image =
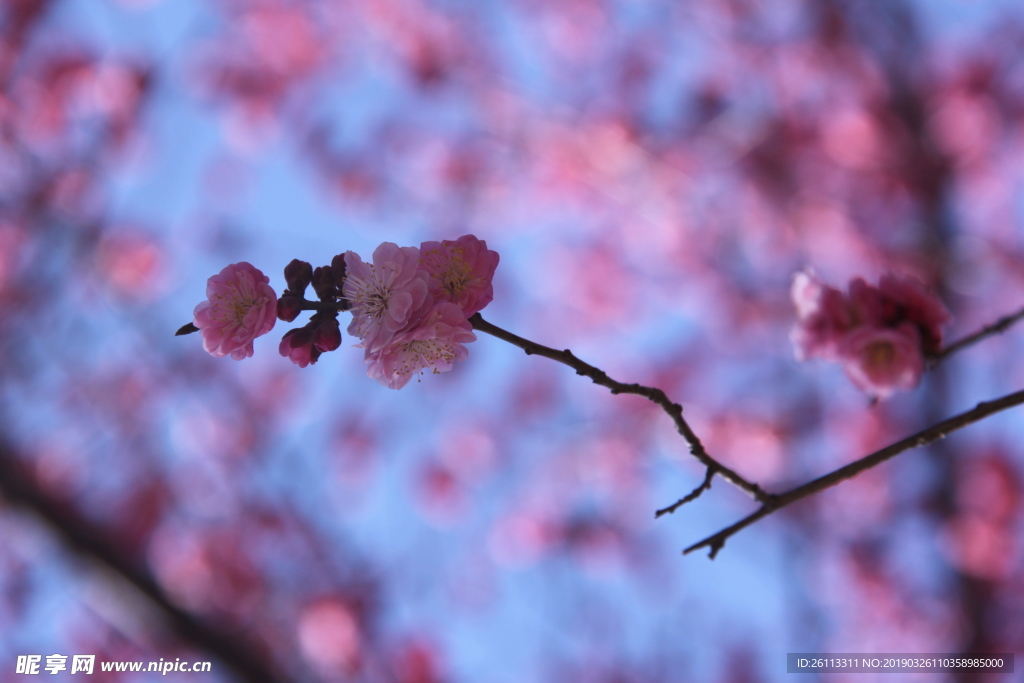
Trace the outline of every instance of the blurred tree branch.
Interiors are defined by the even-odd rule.
[[[933,366],[947,357],[988,337],[1003,333],[1009,328],[1024,318],[1024,308],[1015,313],[1005,316],[973,333],[966,336],[948,345],[931,359]]]
[[[33,477],[7,444],[0,442],[0,493],[6,503],[30,511],[47,523],[66,545],[80,554],[98,561],[109,568],[148,598],[161,612],[178,637],[198,650],[207,652],[233,671],[242,680],[252,683],[287,683],[288,679],[272,671],[264,663],[261,655],[237,640],[204,623],[189,613],[175,605],[152,576],[124,553],[102,529],[86,521],[70,507],[54,500],[35,482]]]

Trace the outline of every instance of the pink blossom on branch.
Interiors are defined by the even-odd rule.
[[[209,278],[207,286],[207,301],[202,302],[195,308],[193,324],[201,331],[205,350],[215,357],[229,355],[236,360],[253,356],[253,339],[269,332],[275,325],[277,317],[277,295],[269,285],[269,278],[246,261],[226,266],[220,273]]]
[[[859,277],[851,281],[846,294],[824,284],[811,273],[797,273],[791,292],[797,312],[797,323],[791,335],[798,360],[816,357],[843,363],[848,376],[862,390],[884,399],[896,390],[909,390],[917,385],[924,370],[925,357],[940,351],[942,338],[941,326],[950,320],[950,315],[941,301],[910,276],[885,275],[876,288]]]
[[[460,306],[467,318],[483,309],[493,298],[492,278],[499,261],[498,253],[487,248],[486,242],[471,235],[465,235],[455,240],[434,241],[422,242],[420,269],[429,274],[429,290],[435,301],[449,301]]]
[[[895,311],[897,318],[903,317],[917,325],[922,335],[922,348],[926,354],[935,354],[941,349],[942,335],[941,327],[951,321],[952,316],[940,300],[924,288],[922,284],[912,278],[905,276],[901,277],[889,274],[882,277],[879,286],[879,290],[885,300]]]
[[[436,374],[450,370],[456,360],[464,360],[469,353],[463,344],[475,341],[476,337],[462,310],[452,303],[443,301],[434,305],[416,326],[393,338],[390,344],[375,352],[366,351],[367,375],[392,389],[401,389],[414,375],[427,368]]]
[[[406,329],[418,319],[430,304],[428,289],[427,274],[419,269],[420,249],[413,247],[398,247],[395,243],[385,242],[374,251],[372,263],[366,263],[354,252],[348,251],[345,255],[346,276],[342,294],[350,302],[353,319],[347,331],[362,340],[361,346],[369,353],[374,353],[390,343],[397,333]]]
[[[887,398],[896,390],[910,390],[917,386],[924,371],[924,360],[921,348],[921,335],[911,322],[904,322],[897,328],[865,326],[859,328],[848,336],[844,352],[846,373],[858,388],[882,399]]]

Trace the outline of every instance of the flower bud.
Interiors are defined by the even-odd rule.
[[[301,312],[301,305],[302,301],[298,296],[284,295],[277,301],[277,317],[281,320],[287,322],[292,322]]]
[[[332,259],[331,266],[335,281],[340,288],[346,276],[346,266],[344,254],[339,254]]]
[[[288,358],[294,363],[303,368],[316,361],[321,353],[311,344],[312,335],[308,328],[304,327],[290,330],[283,337],[279,347],[279,352],[281,356]]]
[[[291,293],[301,297],[304,293],[312,278],[313,272],[311,264],[294,258],[284,269],[284,274],[287,286]]]
[[[334,318],[322,321],[314,332],[312,340],[315,347],[322,352],[327,352],[335,350],[340,346],[342,338],[338,321]]]
[[[312,280],[314,289],[318,297],[323,301],[332,300],[335,294],[335,280],[330,266],[317,267],[313,273]]]

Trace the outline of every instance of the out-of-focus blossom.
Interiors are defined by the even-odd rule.
[[[798,273],[794,280],[791,294],[797,311],[797,324],[791,335],[798,360],[816,357],[843,363],[849,377],[859,388],[883,399],[896,390],[909,390],[917,385],[924,370],[924,357],[937,353],[941,349],[942,333],[941,328],[951,317],[943,303],[914,279],[906,276],[885,275],[876,288],[860,278],[852,280],[846,294],[824,284],[811,273]]]
[[[792,286],[791,295],[797,311],[798,322],[791,334],[798,360],[803,360],[813,357],[819,357],[831,360],[838,359],[843,336],[852,325],[852,311],[848,300],[840,291],[824,284],[812,274],[801,272],[796,275]]]
[[[921,334],[923,351],[927,354],[937,353],[941,349],[942,337],[941,327],[951,321],[952,316],[940,300],[929,292],[917,281],[909,277],[901,277],[889,274],[882,277],[879,286],[879,290],[889,310],[896,320],[904,318],[916,324]]]
[[[391,343],[396,334],[408,328],[430,303],[427,273],[419,270],[420,250],[414,247],[401,247],[386,241],[373,252],[373,263],[364,263],[358,255],[350,251],[344,255],[347,275],[343,289],[344,296],[351,303],[353,316],[348,332],[362,340],[360,345],[371,355]]]
[[[846,372],[857,387],[880,398],[886,398],[895,390],[911,390],[917,385],[924,370],[924,361],[921,349],[921,338],[916,326],[906,322],[895,328],[864,326],[851,333],[847,339],[844,351]]]
[[[475,341],[476,337],[469,322],[459,307],[449,302],[438,302],[416,326],[393,338],[390,344],[373,353],[367,350],[368,376],[393,389],[400,389],[416,374],[425,369],[430,369],[435,374],[451,370],[455,361],[464,360],[469,353],[463,344]]]
[[[209,278],[207,286],[207,301],[202,302],[195,308],[193,323],[202,333],[205,350],[215,357],[229,355],[237,360],[253,356],[253,339],[271,331],[277,320],[277,295],[269,285],[269,278],[246,261],[228,265],[220,273]]]
[[[163,254],[161,248],[154,239],[140,232],[125,232],[120,234],[105,235],[101,241],[98,249],[97,268],[100,276],[111,290],[119,296],[140,301],[152,298],[162,286]]]
[[[498,252],[487,249],[486,242],[471,235],[465,235],[455,240],[422,242],[420,268],[430,274],[429,290],[434,299],[449,301],[460,306],[467,318],[484,308],[493,298],[492,279],[499,260]]]
[[[362,646],[362,631],[356,611],[343,601],[335,599],[322,599],[306,608],[300,618],[298,626],[298,639],[303,656],[319,670],[336,676],[340,673],[350,674],[357,670],[360,662]]]

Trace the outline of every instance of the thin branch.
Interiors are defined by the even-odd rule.
[[[955,431],[974,423],[991,415],[1024,403],[1024,389],[991,401],[979,403],[975,408],[950,418],[883,448],[832,472],[775,497],[765,503],[755,512],[729,527],[685,549],[683,555],[706,546],[712,559],[731,536],[762,518],[790,504],[854,477],[905,451],[932,443]]]
[[[595,383],[609,389],[612,394],[632,394],[644,397],[657,404],[672,418],[677,430],[689,445],[691,454],[696,458],[714,475],[718,475],[749,494],[756,500],[763,503],[770,503],[774,498],[756,484],[749,481],[710,456],[697,436],[683,417],[681,405],[671,401],[661,389],[635,384],[626,384],[613,380],[603,371],[580,360],[567,349],[560,351],[528,340],[511,333],[486,321],[477,313],[468,319],[476,330],[489,334],[520,348],[528,355],[539,355],[564,364],[574,369],[578,375],[586,376]]]
[[[1015,324],[1024,319],[1024,308],[1017,312],[1003,317],[991,324],[946,346],[931,358],[933,366],[948,356],[993,335],[1002,333]]]
[[[706,490],[710,489],[715,472],[712,468],[708,468],[703,482],[691,492],[673,504],[665,508],[656,511],[655,518],[658,518],[665,514],[673,513],[680,507],[696,499]]]
[[[51,499],[37,484],[9,448],[0,443],[0,493],[3,497],[3,502],[22,507],[42,518],[69,546],[82,555],[95,559],[115,572],[152,601],[161,611],[177,636],[199,650],[207,652],[248,683],[285,683],[286,679],[265,667],[260,652],[213,628],[177,606],[171,601],[151,575],[130,559],[102,529],[85,521],[73,511]]]

